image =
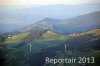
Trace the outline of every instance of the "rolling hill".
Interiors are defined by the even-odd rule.
[[[64,43],[73,44],[71,45],[75,44],[74,45],[86,42],[93,40],[95,40],[99,38],[100,34],[100,29],[95,29],[93,30],[87,31],[79,33],[66,34],[62,34],[49,31],[45,31],[41,30],[43,31],[40,30],[31,32],[32,33],[25,33],[17,34],[10,37],[12,38],[7,38],[5,42],[4,43],[8,44],[19,43],[23,43],[24,41],[24,44],[30,43],[31,42],[36,45],[40,45],[47,46],[48,44],[52,46],[53,45],[55,44],[56,45],[58,44],[58,46],[60,42],[60,44]],[[54,44],[52,43],[53,41],[54,43]],[[50,43],[51,41],[51,45]]]
[[[0,34],[0,45],[1,53],[2,53],[0,57],[5,56],[6,60],[5,59],[5,63],[9,64],[7,66],[45,66],[61,66],[65,64],[58,64],[54,65],[50,64],[45,65],[45,57],[56,58],[61,58],[65,57],[65,54],[67,58],[74,57],[95,57],[95,61],[97,61],[93,64],[87,64],[84,66],[99,66],[100,64],[100,26],[100,11],[90,13],[76,17],[68,19],[66,19],[63,16],[58,16],[60,12],[60,11],[59,7],[61,8],[63,7],[59,6],[56,10],[57,5],[56,7],[52,6],[52,7],[50,5],[50,10],[53,7],[54,11],[54,12],[48,13],[50,14],[49,17],[54,17],[57,16],[57,18],[62,17],[65,19],[46,18],[40,20],[33,24],[26,26],[16,31],[9,33],[4,34]],[[23,15],[19,13],[18,15],[18,12],[12,15],[11,18],[14,16],[14,18],[12,19],[12,23],[9,23],[10,21],[10,17],[6,19],[4,21],[6,21],[7,20],[10,25],[12,29],[13,26],[17,27],[15,25],[11,26],[13,22],[14,22],[18,19],[14,19],[15,17],[17,18],[18,16],[19,21],[18,22],[20,22],[21,19],[23,23],[18,23],[17,26],[18,24],[22,24],[22,25],[19,25],[22,27],[23,24],[24,20],[26,25],[28,21],[30,23],[35,21],[33,18],[34,15],[33,15],[32,11],[35,11],[32,9],[31,11],[29,8],[28,12],[22,10],[23,14]],[[47,6],[46,8],[43,8],[43,11],[41,11],[40,7],[39,10],[36,8],[37,9],[36,12],[34,13],[37,13],[37,10],[42,12],[37,14],[39,14],[47,17],[49,8]],[[78,12],[77,9],[74,13],[72,10],[70,14],[80,14],[80,9]],[[82,64],[67,64],[67,66],[79,66]],[[66,49],[68,52],[65,53],[65,49],[64,50],[65,45],[63,44],[67,44],[68,45]],[[68,14],[65,14],[67,11],[64,8],[65,12],[64,14],[63,14],[62,10],[61,13],[63,15],[68,16]],[[81,8],[84,12],[85,12],[83,8]],[[71,53],[69,54],[67,53],[71,51]],[[25,14],[27,17],[24,18]],[[4,27],[1,22],[0,22],[2,26]],[[7,26],[8,26],[8,24],[4,25]],[[58,14],[56,13],[58,10]],[[10,26],[9,28],[6,30],[10,29]],[[52,16],[51,13],[54,15]],[[6,26],[4,29],[7,28]],[[91,10],[91,9],[92,8],[88,9]],[[2,29],[3,31],[2,27],[0,30]],[[4,48],[2,47],[3,45],[4,47]],[[10,15],[6,16],[7,17]],[[31,19],[30,17],[31,14]],[[73,16],[75,15],[70,15]],[[4,15],[3,17],[5,17]],[[22,18],[23,16],[23,20]],[[32,22],[31,20],[32,18]],[[3,20],[1,21],[3,22]],[[4,31],[6,31],[5,29]],[[72,9],[73,11],[73,8]],[[17,13],[17,16],[16,15]],[[56,14],[58,15],[55,15]]]
[[[20,64],[21,63],[22,65],[26,63],[23,63],[23,61],[27,63],[27,64],[31,64],[26,62],[28,57],[30,58],[29,62],[32,62],[31,65],[37,65],[42,66],[46,64],[44,62],[45,57],[57,58],[61,58],[64,57],[64,43],[69,44],[68,48],[67,46],[67,51],[71,50],[72,52],[73,50],[73,53],[65,57],[81,57],[79,56],[88,57],[92,57],[90,56],[94,57],[95,56],[97,60],[98,58],[96,57],[100,57],[100,56],[97,55],[100,53],[100,29],[95,29],[93,30],[87,31],[79,33],[65,34],[56,33],[52,31],[40,31],[42,30],[35,32],[37,31],[34,31],[27,35],[22,33],[22,35],[20,34],[13,35],[11,38],[6,40],[7,41],[6,44],[9,49],[10,49],[10,53],[7,55],[12,59],[14,59],[14,61]],[[13,37],[15,37],[16,35],[16,37],[17,44],[15,44],[16,42],[8,43],[7,42],[13,41]],[[20,43],[18,45],[19,39],[20,41],[21,42],[23,41],[21,40],[30,41],[25,43]],[[30,54],[29,47],[29,43],[33,44],[32,45],[31,50],[32,50]],[[80,66],[80,64],[73,64],[76,66]],[[56,64],[56,66],[62,65],[64,64]],[[51,66],[53,65],[49,64],[47,65],[45,66]],[[34,63],[37,62],[37,59],[39,63],[37,64]],[[70,64],[66,64],[69,66],[70,66]],[[22,58],[21,59],[21,60],[18,59]],[[8,62],[10,62],[9,59]],[[73,65],[72,63],[71,65]],[[92,65],[94,66],[94,64]],[[42,60],[39,60],[40,59]]]
[[[50,30],[51,29],[51,25],[52,25],[52,29],[54,32],[67,34],[74,33],[78,33],[90,30],[98,28],[100,28],[100,11],[96,11],[98,12],[94,12],[79,16],[74,18],[62,20],[49,18],[45,18],[31,25],[27,26],[25,26],[25,27],[18,30],[20,32],[29,32],[35,29],[46,30]]]
[[[91,4],[75,5],[68,5],[59,4],[55,5],[42,6],[38,7],[32,7],[26,8],[28,7],[22,7],[22,5],[20,9],[20,7],[16,7],[12,6],[13,7],[7,6],[1,7],[0,5],[0,33],[11,32],[18,29],[23,27],[24,26],[35,23],[42,19],[47,17],[50,18],[59,19],[63,19],[61,20],[72,18],[77,16],[82,15],[93,12],[98,11],[100,10],[99,6],[100,8],[100,5],[98,4]],[[74,9],[74,13],[73,11]]]

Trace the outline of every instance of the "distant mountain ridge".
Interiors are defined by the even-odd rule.
[[[48,17],[49,18],[60,19],[64,20],[65,19],[71,18],[81,15],[93,12],[98,11],[100,10],[100,4],[91,4],[75,5],[67,5],[61,4],[57,4],[55,5],[49,5],[37,7],[24,8],[20,7],[22,8],[14,7],[15,6],[11,7],[7,6],[8,7],[0,7],[0,31],[1,31],[0,33],[10,32],[16,30],[25,26],[28,25],[32,24],[41,20],[44,18]]]
[[[95,12],[83,15],[70,19],[60,20],[59,19],[45,18],[44,19],[39,21],[34,24],[27,26],[19,30],[19,31],[24,32],[28,32],[35,29],[48,30],[50,30],[51,28],[51,24],[52,26],[52,30],[55,32],[62,33],[76,33],[90,30],[98,28],[100,28],[100,11],[96,11],[98,12]]]

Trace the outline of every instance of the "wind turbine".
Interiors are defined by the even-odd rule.
[[[67,50],[66,51],[67,46],[70,46],[66,44],[64,44],[65,54]]]
[[[52,23],[50,29],[52,33],[53,30],[53,26]]]
[[[30,43],[29,45],[30,49],[30,53],[32,49],[32,44]]]
[[[64,43],[64,52],[65,50],[64,54],[64,58],[66,58],[66,54],[67,50],[66,51],[68,45],[69,47],[69,45]],[[64,66],[66,66],[66,63],[64,61]]]

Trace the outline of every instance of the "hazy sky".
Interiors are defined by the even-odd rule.
[[[16,5],[14,6],[21,6],[25,5],[29,6],[42,5],[46,5],[59,4],[70,4],[68,5],[72,4],[70,5],[77,4],[89,4],[94,3],[92,4],[99,3],[100,3],[100,0],[0,0],[0,5],[8,6],[8,5],[12,6]]]

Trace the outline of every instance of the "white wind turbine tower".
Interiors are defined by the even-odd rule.
[[[66,58],[66,54],[67,50],[66,49],[68,48],[66,47],[70,45],[64,43],[64,50],[65,48],[64,52],[65,50],[64,54],[64,58]],[[64,61],[64,66],[66,66],[65,62]]]
[[[30,53],[32,49],[32,44],[30,43],[29,45],[30,49]]]
[[[52,33],[53,30],[53,26],[52,23],[50,29]]]
[[[64,46],[65,50],[65,54],[67,50],[66,51],[67,47],[68,46],[70,45],[64,44],[65,48]]]

